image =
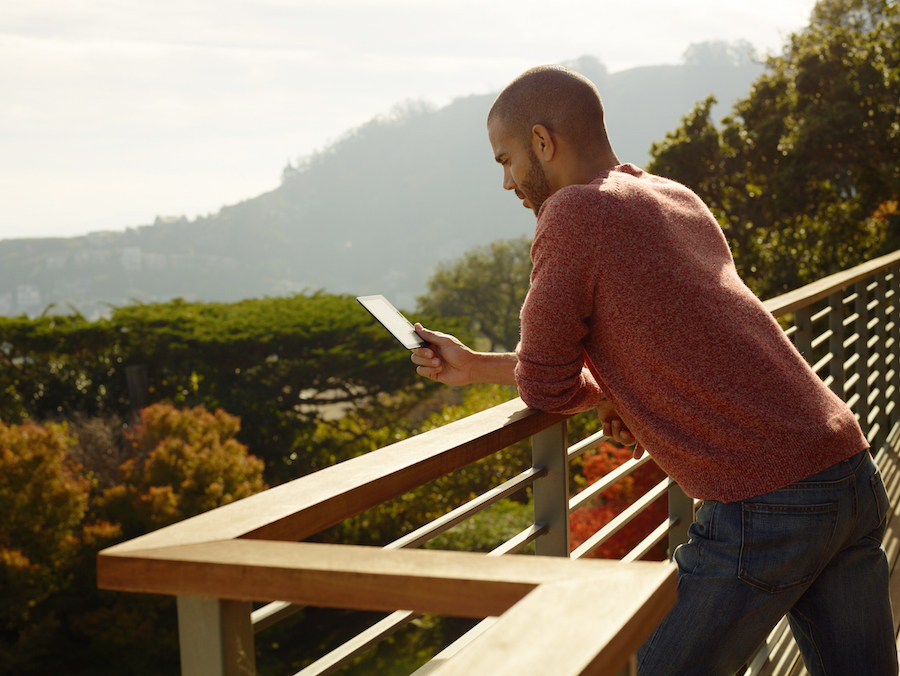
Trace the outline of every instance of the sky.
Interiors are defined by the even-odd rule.
[[[788,36],[806,25],[815,0],[632,0],[628,2],[565,0],[217,0],[0,0],[0,238],[68,237],[153,223],[157,215],[196,218],[278,187],[284,166],[325,148],[348,131],[408,100],[425,100],[441,106],[460,96],[496,92],[527,67],[593,55],[614,72],[637,66],[679,63],[689,44],[711,40],[748,40],[761,55],[779,52]]]

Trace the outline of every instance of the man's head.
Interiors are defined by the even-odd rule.
[[[496,160],[504,166],[504,188],[511,189],[536,213],[545,199],[565,185],[588,182],[599,172],[618,164],[608,139],[604,121],[603,105],[595,86],[586,78],[562,66],[540,66],[529,70],[514,79],[497,97],[488,115],[488,130]]]

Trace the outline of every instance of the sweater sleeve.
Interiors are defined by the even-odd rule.
[[[562,413],[574,413],[595,408],[605,397],[595,378],[586,366],[583,340],[587,334],[593,307],[593,298],[597,273],[596,259],[592,252],[597,245],[597,208],[576,189],[569,188],[559,192],[546,202],[540,214],[532,248],[533,269],[530,289],[521,312],[521,338],[516,351],[518,359],[516,378],[520,396],[531,408]]]

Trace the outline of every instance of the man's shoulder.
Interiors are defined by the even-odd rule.
[[[663,185],[678,185],[669,180],[646,172],[634,165],[623,164],[601,172],[588,184],[573,184],[560,189],[545,202],[546,209],[557,214],[562,213],[580,212],[586,209],[599,209],[613,207],[618,204],[627,203],[640,194],[650,194]]]

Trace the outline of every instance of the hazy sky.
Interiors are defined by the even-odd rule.
[[[805,25],[815,0],[592,0],[517,0],[61,0],[1,0],[0,5],[0,238],[66,236],[151,223],[157,214],[196,217],[277,187],[285,163],[324,147],[346,131],[408,99],[425,99],[442,105],[459,96],[496,91],[529,66],[596,55],[612,72],[640,65],[677,63],[691,42],[747,39],[762,53],[780,50],[786,36]]]

